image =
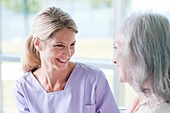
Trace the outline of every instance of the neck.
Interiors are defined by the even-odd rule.
[[[47,92],[52,92],[56,91],[63,90],[67,81],[70,76],[71,73],[73,69],[75,64],[73,63],[69,63],[68,67],[66,69],[62,70],[46,69],[45,69],[42,67],[37,70],[33,73],[39,82],[44,88]]]
[[[142,95],[139,97],[139,102],[141,103],[145,103],[150,107],[148,108],[152,108],[150,109],[157,107],[163,103],[166,103],[166,101],[162,98],[158,96],[153,93],[152,94],[148,96]]]

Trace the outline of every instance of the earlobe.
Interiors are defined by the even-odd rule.
[[[34,44],[35,48],[39,51],[41,50],[41,46],[40,41],[38,37],[35,37],[34,40]]]

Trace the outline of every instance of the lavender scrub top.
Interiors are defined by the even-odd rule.
[[[33,72],[28,72],[26,73],[15,82],[14,92],[16,99],[16,104],[19,111],[19,113],[120,113],[116,104],[113,96],[107,81],[103,72],[100,70],[91,66],[84,64],[80,63],[76,63],[76,65],[71,74],[68,80],[64,89],[64,90],[53,92],[47,93],[44,89],[39,83],[32,73]]]

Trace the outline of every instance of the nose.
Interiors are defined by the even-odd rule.
[[[68,57],[68,58],[71,57],[71,52],[70,48],[65,48],[63,54],[63,56]]]

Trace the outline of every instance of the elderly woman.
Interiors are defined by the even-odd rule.
[[[33,26],[31,35],[27,38],[25,52],[22,62],[23,66],[24,75],[19,78],[15,83],[15,88],[14,92],[16,97],[16,103],[19,113],[120,113],[114,99],[108,83],[103,72],[99,69],[85,64],[69,61],[74,54],[75,50],[76,39],[75,37],[77,32],[78,32],[76,24],[69,14],[59,8],[53,7],[53,6],[47,8],[39,13],[33,22]]]
[[[167,18],[159,14],[155,13],[144,13],[142,14],[138,14],[132,15],[128,18],[125,21],[117,33],[115,38],[114,47],[116,51],[114,58],[114,62],[118,67],[120,82],[124,83],[128,83],[137,93],[137,97],[129,108],[126,113],[170,113],[170,101],[169,103],[170,97],[170,23]]]

